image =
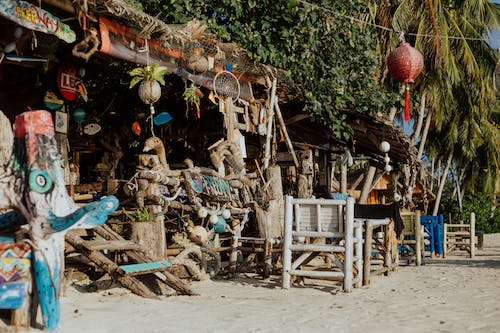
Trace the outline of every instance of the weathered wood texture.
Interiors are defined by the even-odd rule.
[[[338,279],[343,282],[343,290],[351,293],[353,286],[360,287],[362,280],[362,242],[361,223],[354,221],[354,198],[343,200],[309,199],[298,199],[287,196],[285,206],[285,231],[283,247],[283,269],[282,284],[285,289],[291,288],[291,276],[298,276],[327,279]],[[311,265],[311,259],[318,256],[323,257],[327,256],[330,260],[324,260],[326,265]],[[335,242],[318,244],[314,243],[314,239],[323,237],[334,238]],[[293,259],[293,253],[298,256]],[[354,271],[358,273],[354,277]]]
[[[155,273],[156,277],[181,294],[188,295],[196,295],[196,293],[192,290],[181,280],[166,269],[159,273]],[[103,225],[96,229],[96,233],[102,237],[109,240],[123,240],[123,238],[106,225]],[[149,256],[141,252],[137,251],[128,250],[124,252],[132,261],[138,262],[149,262],[154,261]]]
[[[123,286],[140,296],[148,298],[157,299],[158,297],[145,285],[140,281],[134,277],[126,275],[126,272],[122,270],[119,266],[97,250],[90,250],[85,241],[75,234],[69,231],[66,235],[66,239],[73,247],[86,256],[95,263]]]

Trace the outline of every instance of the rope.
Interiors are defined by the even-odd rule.
[[[368,22],[365,20],[344,14],[340,13],[329,8],[314,4],[312,4],[304,0],[297,0],[297,2],[329,12],[339,17],[362,23],[371,26],[387,31],[401,35],[403,32],[395,30],[395,29],[387,27],[377,24]],[[441,35],[426,34],[408,33],[408,32],[404,34],[419,37],[424,37],[433,38],[438,37],[442,39],[463,40],[469,40],[486,41],[484,38],[478,37],[449,36]],[[500,41],[500,40],[496,39],[490,39],[490,41]]]

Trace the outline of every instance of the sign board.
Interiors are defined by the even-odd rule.
[[[59,18],[29,2],[18,0],[2,0],[0,3],[0,15],[26,28],[54,35],[68,43],[73,43],[76,39],[76,34],[70,27],[62,22]]]
[[[59,90],[64,99],[68,101],[74,101],[78,98],[79,94],[79,90],[78,89],[77,84],[79,80],[77,76],[77,70],[69,63],[64,63],[58,68],[57,78],[57,82]]]
[[[183,175],[186,182],[186,187],[190,199],[198,195],[204,195],[216,201],[239,201],[239,197],[237,189],[231,187],[227,180],[210,175],[207,175],[189,172],[183,172]]]

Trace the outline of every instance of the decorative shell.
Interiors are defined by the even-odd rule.
[[[203,227],[198,225],[199,226],[194,226],[190,232],[189,233],[189,239],[193,242],[200,246],[205,245],[208,239],[208,234],[207,230]]]

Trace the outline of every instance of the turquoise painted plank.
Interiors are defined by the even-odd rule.
[[[24,299],[27,295],[27,293],[29,282],[27,281],[22,281],[20,282],[12,282],[0,284],[0,309],[17,309],[21,307]]]
[[[164,268],[168,268],[172,267],[172,265],[168,260],[164,260],[166,261],[152,262],[135,264],[125,265],[119,267],[127,273],[135,273],[137,272],[151,270]]]

